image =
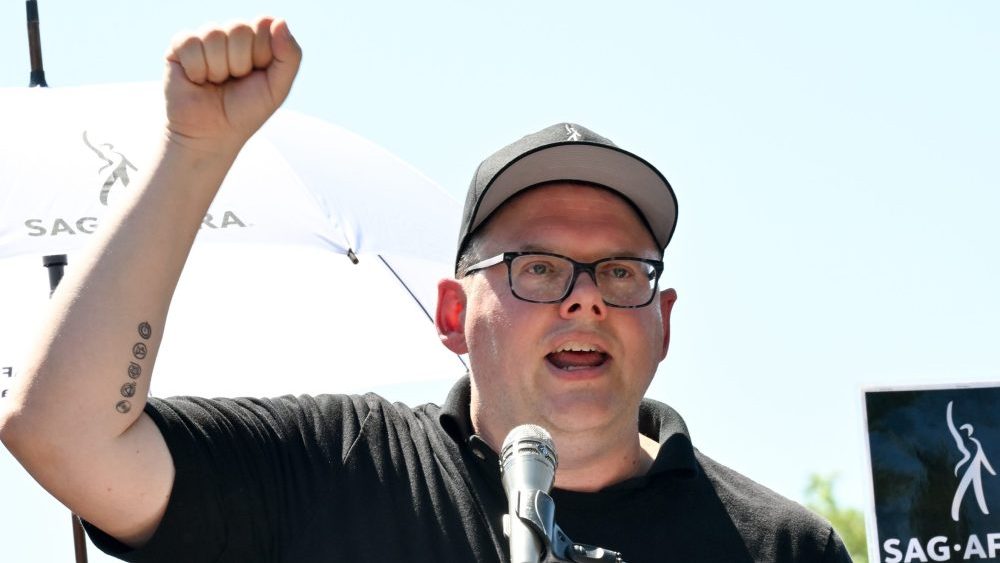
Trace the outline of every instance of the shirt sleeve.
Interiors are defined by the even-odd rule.
[[[317,397],[283,397],[275,399],[202,399],[198,398],[150,399],[145,409],[163,434],[175,466],[175,477],[166,512],[151,540],[139,550],[132,550],[90,525],[85,525],[93,541],[102,550],[121,559],[134,562],[183,561],[190,562],[272,560],[311,519],[316,498],[327,497],[321,490],[333,486],[334,478],[359,433],[368,408],[362,397],[326,395]]]

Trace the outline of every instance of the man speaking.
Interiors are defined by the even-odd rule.
[[[674,232],[678,206],[670,185],[652,165],[576,123],[556,124],[517,141],[484,160],[472,179],[459,234],[455,278],[439,282],[435,322],[444,347],[469,356],[470,370],[442,404],[410,408],[373,395],[224,400],[146,398],[170,300],[202,218],[239,149],[287,97],[302,56],[285,22],[265,18],[177,39],[167,55],[166,94],[167,121],[159,162],[104,226],[87,257],[63,282],[0,428],[3,443],[44,487],[85,520],[91,537],[102,549],[128,561],[487,561],[510,561],[506,528],[528,530],[545,560],[656,562],[838,562],[851,560],[828,522],[695,451],[680,416],[668,406],[642,398],[670,344],[669,318],[677,293],[659,289],[663,251]],[[500,473],[501,452],[554,469],[552,490],[521,490],[509,505]],[[505,436],[525,423],[545,430],[525,435],[504,449]]]

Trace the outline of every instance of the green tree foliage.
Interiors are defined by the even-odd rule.
[[[865,525],[863,513],[858,509],[840,506],[833,493],[836,475],[826,475],[812,474],[806,492],[806,506],[830,521],[834,528],[843,540],[855,563],[868,563],[868,557]]]

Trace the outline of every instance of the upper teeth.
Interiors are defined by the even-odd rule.
[[[559,347],[556,351],[559,352],[563,352],[567,351],[574,352],[601,352],[598,348],[592,345],[587,344],[575,343],[568,343]]]

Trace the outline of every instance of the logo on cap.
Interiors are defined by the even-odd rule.
[[[581,134],[570,124],[565,124],[564,126],[566,130],[567,136],[567,141],[579,141],[581,138]]]

